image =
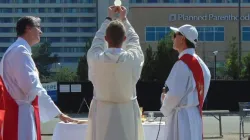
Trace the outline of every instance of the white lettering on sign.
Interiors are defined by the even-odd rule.
[[[238,16],[236,15],[231,14],[223,15],[219,15],[210,13],[208,14],[200,15],[196,15],[180,14],[170,14],[168,20],[171,21],[212,21],[210,20],[217,21],[236,21],[238,20]],[[246,14],[248,15],[244,15],[240,17],[241,20],[246,21],[250,21],[250,13]]]
[[[46,91],[52,91],[57,90],[57,82],[53,82],[49,83],[42,83],[43,89],[44,87]]]

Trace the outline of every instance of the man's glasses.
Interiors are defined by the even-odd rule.
[[[176,32],[173,36],[173,38],[176,38],[177,34],[178,35],[184,36],[179,32]]]

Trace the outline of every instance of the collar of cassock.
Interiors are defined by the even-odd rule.
[[[32,53],[31,47],[26,40],[21,37],[18,37],[17,41],[16,42],[21,45],[22,45],[28,50],[31,55]]]
[[[178,57],[180,58],[185,54],[191,54],[191,55],[195,53],[195,49],[193,48],[189,48],[187,49],[186,49],[180,53]]]
[[[108,48],[105,52],[106,55],[111,59],[117,61],[120,56],[120,53],[124,50],[121,48]]]

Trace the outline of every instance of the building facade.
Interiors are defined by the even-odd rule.
[[[199,55],[213,72],[215,62],[214,51],[218,51],[216,62],[217,67],[222,67],[225,62],[225,57],[227,53],[233,37],[236,37],[236,43],[238,48],[239,33],[241,36],[241,53],[243,57],[250,52],[250,10],[249,12],[250,5],[250,0],[242,0],[240,9],[241,13],[241,28],[239,28],[238,11],[238,1],[236,0],[229,1],[221,0],[152,0],[131,0],[129,7],[129,17],[133,26],[140,37],[141,44],[145,50],[148,45],[153,46],[153,50],[157,46],[157,42],[170,32],[169,26],[178,27],[185,24],[190,24],[196,26],[199,33],[199,41],[196,50]]]
[[[52,65],[52,70],[57,67],[66,67],[73,68],[71,69],[76,70],[79,58],[84,55],[84,46],[87,41],[92,38],[97,30],[97,9],[96,0],[0,0],[0,41],[0,57],[1,57],[9,45],[16,40],[15,26],[17,21],[20,17],[29,15],[34,16],[40,17],[42,21],[41,25],[43,33],[41,38],[41,42],[51,42],[51,50],[53,54],[57,54],[59,58],[60,62],[60,66],[57,64]]]
[[[191,24],[197,27],[199,34],[199,40],[197,52],[210,68],[214,68],[214,51],[218,51],[217,58],[217,66],[223,66],[225,59],[232,37],[236,37],[237,45],[238,43],[239,33],[241,36],[241,52],[243,56],[250,52],[250,20],[250,0],[241,0],[241,28],[239,28],[238,11],[238,0],[122,0],[122,4],[128,9],[128,17],[133,26],[140,37],[140,40],[143,50],[146,50],[147,46],[150,45],[156,48],[157,42],[170,32],[169,26],[179,27],[184,24]],[[94,37],[94,35],[107,15],[107,7],[114,4],[114,0],[0,0],[0,58],[11,43],[16,39],[15,28],[16,21],[23,16],[30,15],[39,16],[42,20],[42,31],[44,32],[41,39],[41,42],[47,41],[52,43],[51,51],[59,56],[61,68],[66,66],[76,70],[79,57],[84,56],[84,46],[86,41]],[[60,67],[56,63],[52,68]]]

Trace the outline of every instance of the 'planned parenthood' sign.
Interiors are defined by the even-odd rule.
[[[57,102],[57,82],[52,82],[50,83],[42,83],[43,86],[46,90],[48,94],[52,99],[54,102]]]
[[[170,14],[168,20],[171,21],[236,21],[238,20],[238,16],[236,15],[230,14],[222,15],[212,14],[196,15],[180,14]],[[249,14],[244,15],[239,18],[243,21],[250,21],[250,12]]]

